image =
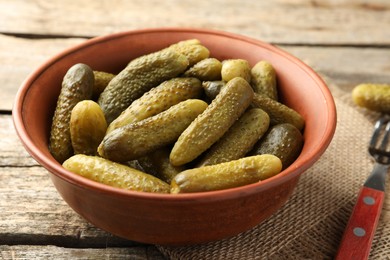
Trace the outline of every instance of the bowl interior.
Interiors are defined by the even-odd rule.
[[[276,69],[279,90],[282,102],[298,111],[306,119],[306,125],[304,131],[304,145],[301,155],[291,166],[278,175],[266,181],[252,185],[258,189],[269,187],[297,176],[312,165],[326,149],[334,133],[336,121],[336,111],[332,97],[327,87],[315,72],[296,58],[273,46],[254,39],[223,32],[195,29],[154,29],[126,32],[92,39],[59,54],[42,65],[24,82],[17,95],[13,112],[15,127],[25,147],[36,160],[51,172],[73,183],[103,187],[65,171],[51,155],[48,148],[48,139],[52,118],[61,86],[62,79],[68,69],[76,63],[84,63],[96,70],[118,73],[132,58],[161,49],[172,43],[185,39],[198,38],[210,51],[212,56],[221,60],[231,58],[240,58],[247,59],[252,66],[260,60],[269,60]]]

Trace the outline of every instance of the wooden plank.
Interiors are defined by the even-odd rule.
[[[32,71],[42,63],[51,57],[64,49],[84,41],[84,39],[77,38],[65,39],[26,39],[0,35],[0,80],[1,84],[0,105],[0,110],[11,110],[16,92],[22,83]]]
[[[312,67],[318,72],[330,79],[331,83],[349,89],[353,86],[361,82],[390,82],[389,48],[371,48],[341,47],[301,46],[293,46],[279,45],[280,47],[296,56]],[[34,39],[18,38],[0,35],[0,79],[1,84],[0,105],[0,110],[10,111],[12,107],[15,95],[20,85],[23,81],[38,65],[64,49],[85,41],[85,39],[76,38],[64,39]]]
[[[20,245],[14,246],[0,245],[0,256],[3,259],[13,259],[24,260],[37,259],[35,260],[44,259],[81,259],[85,260],[89,259],[93,260],[98,259],[102,259],[119,260],[126,259],[149,260],[161,260],[165,259],[157,249],[153,246],[118,248],[110,248],[110,247],[98,249],[88,248],[67,248],[52,246],[30,246]]]
[[[46,170],[39,166],[34,166],[30,167],[0,167],[0,214],[0,232],[1,244],[15,245],[22,244],[28,244],[43,245],[45,244],[72,247],[95,247],[118,246],[128,246],[139,245],[139,243],[116,237],[90,224],[71,209],[62,199],[52,184],[48,174]]]
[[[107,0],[94,1],[90,0],[48,1],[36,0],[32,1],[15,0],[0,2],[0,32],[12,34],[75,36],[94,36],[126,30],[154,27],[188,27],[211,28],[239,33],[262,39],[269,42],[291,44],[347,44],[390,45],[390,31],[384,26],[390,24],[390,2],[385,0],[358,0],[354,1],[314,0],[243,1],[233,0],[217,0],[213,1],[201,0],[196,1],[188,0],[171,0],[163,1],[155,0],[141,1]]]
[[[24,148],[15,131],[14,128],[11,115],[0,115],[0,167],[11,167],[26,166],[26,167],[38,165],[36,161],[32,159],[32,158]]]

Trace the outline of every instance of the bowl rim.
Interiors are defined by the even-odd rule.
[[[65,49],[50,58],[36,68],[23,82],[17,92],[12,111],[12,116],[15,129],[23,145],[30,155],[41,165],[52,174],[65,181],[84,189],[89,189],[98,192],[120,197],[131,197],[146,200],[159,200],[181,202],[197,200],[198,201],[206,200],[208,201],[234,198],[238,196],[253,194],[275,186],[279,184],[300,176],[305,171],[314,164],[325,151],[330,143],[335,132],[337,119],[336,108],[333,97],[325,82],[314,70],[299,59],[291,54],[271,44],[250,37],[229,32],[212,29],[177,27],[162,27],[158,28],[149,28],[124,31],[96,37],[87,40],[81,43]],[[66,170],[59,163],[49,159],[38,148],[33,142],[24,125],[23,106],[25,97],[29,91],[29,86],[52,65],[69,55],[96,44],[132,35],[142,34],[159,33],[157,32],[210,34],[234,39],[250,43],[269,50],[288,59],[306,73],[320,88],[324,97],[328,110],[326,126],[322,138],[319,142],[318,149],[311,149],[307,155],[301,160],[301,168],[295,167],[294,163],[277,175],[263,181],[239,187],[213,191],[182,194],[163,194],[134,191],[113,187],[93,181]]]

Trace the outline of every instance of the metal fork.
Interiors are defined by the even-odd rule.
[[[390,153],[389,149],[390,131],[390,116],[384,116],[377,121],[375,125],[373,134],[370,141],[368,150],[371,155],[376,161],[372,172],[365,182],[361,189],[351,216],[345,230],[336,258],[337,260],[358,259],[367,259],[369,255],[373,238],[379,219],[383,204],[386,180],[388,169],[390,165]]]

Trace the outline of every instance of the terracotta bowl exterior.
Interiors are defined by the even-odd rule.
[[[253,227],[272,215],[286,202],[293,191],[301,174],[317,161],[330,143],[336,127],[336,111],[332,96],[323,80],[310,68],[298,59],[276,47],[258,40],[230,33],[203,29],[181,28],[163,28],[131,31],[95,38],[62,52],[41,65],[25,80],[18,92],[13,111],[14,125],[21,140],[26,149],[36,161],[50,172],[50,176],[56,188],[66,202],[79,214],[94,225],[115,235],[139,242],[166,245],[187,245],[223,239],[237,234]],[[133,58],[161,49],[174,42],[197,37],[210,51],[212,56],[222,60],[230,58],[246,58],[252,66],[257,62],[263,59],[270,61],[277,71],[281,101],[298,111],[307,120],[304,132],[304,145],[301,155],[293,164],[278,175],[262,182],[237,188],[211,192],[178,195],[156,194],[129,191],[111,187],[88,180],[64,169],[51,155],[48,148],[48,141],[51,122],[63,77],[68,69],[76,63],[84,63],[90,65],[93,69],[117,73]]]

